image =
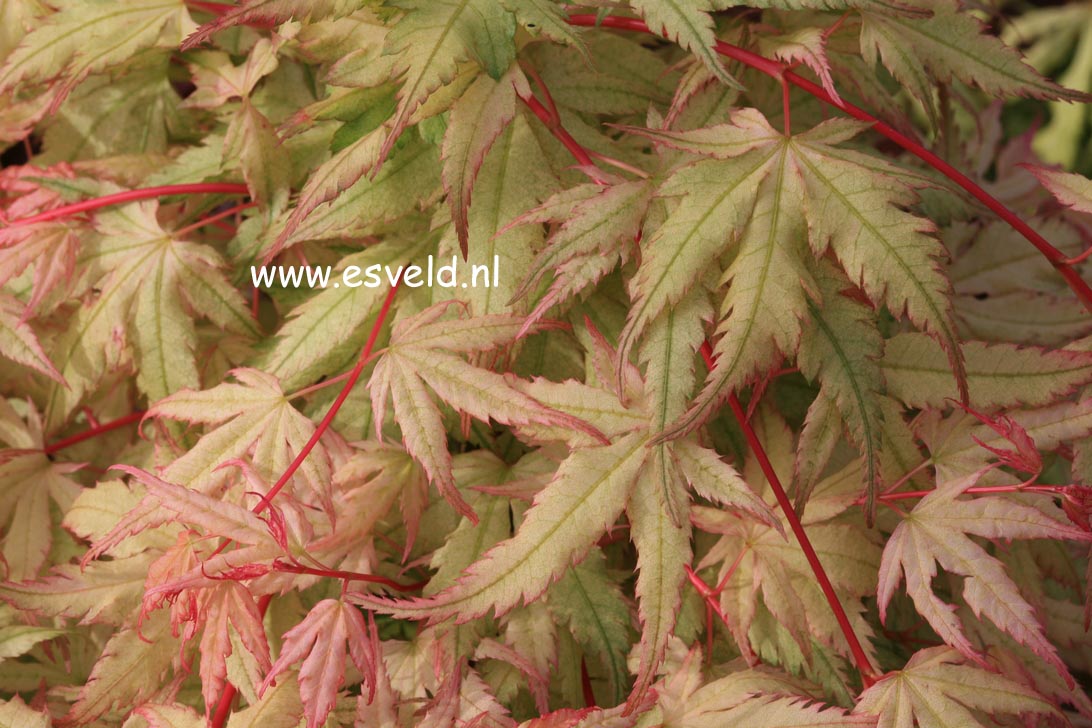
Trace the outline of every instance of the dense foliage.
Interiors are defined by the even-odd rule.
[[[1038,9],[995,0],[637,0],[568,6],[541,0],[249,0],[239,6],[193,0],[8,0],[0,3],[0,136],[7,147],[0,179],[0,726],[296,727],[341,726],[915,726],[1090,725],[1092,501],[1092,296],[1083,252],[1092,246],[1091,117],[1092,5],[1085,1]],[[332,269],[329,285],[254,276],[263,264],[302,274]],[[456,266],[460,285],[421,285],[431,264]],[[377,285],[349,285],[370,269]]]

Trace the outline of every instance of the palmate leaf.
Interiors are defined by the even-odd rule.
[[[728,72],[714,49],[713,21],[709,14],[713,4],[710,0],[629,0],[630,4],[654,31],[661,32],[695,55],[720,81],[736,88],[743,88]]]
[[[828,243],[852,281],[861,286],[874,303],[886,305],[896,316],[905,313],[914,324],[938,338],[947,354],[961,397],[966,399],[966,376],[951,314],[950,286],[936,263],[944,248],[931,234],[936,229],[931,223],[902,210],[917,198],[892,165],[875,165],[876,160],[831,146],[854,135],[860,128],[843,122],[827,122],[793,139],[809,200],[810,241],[817,255],[826,250]]]
[[[68,386],[53,386],[45,410],[47,431],[60,426],[89,389],[95,386],[119,354],[119,339],[133,342],[139,367],[137,383],[153,402],[184,388],[197,386],[195,312],[205,316],[221,328],[244,335],[256,335],[257,326],[246,310],[241,294],[228,283],[221,270],[224,264],[219,254],[209,246],[176,239],[156,220],[157,203],[148,201],[107,210],[96,218],[97,235],[85,248],[80,259],[87,267],[89,283],[100,286],[100,293],[78,311],[74,322],[55,343],[53,357]]]
[[[960,393],[965,394],[966,378],[951,312],[950,288],[935,259],[944,248],[931,234],[934,225],[901,209],[917,197],[894,167],[834,145],[853,137],[864,127],[854,122],[831,121],[789,138],[777,133],[757,110],[742,110],[734,113],[731,124],[681,132],[626,129],[671,147],[737,164],[752,158],[750,165],[723,170],[709,179],[714,190],[681,203],[655,236],[669,253],[665,260],[652,250],[633,280],[634,305],[623,333],[622,353],[641,329],[645,309],[678,300],[701,270],[688,256],[673,257],[707,223],[720,222],[708,228],[699,258],[704,266],[715,257],[735,250],[723,282],[729,284],[722,303],[715,350],[718,359],[706,385],[689,410],[666,430],[666,438],[685,434],[700,425],[724,397],[797,350],[810,291],[815,299],[819,292],[806,261],[806,240],[816,256],[831,248],[844,269],[875,303],[884,304],[897,315],[905,312],[914,324],[938,337],[947,353]],[[676,172],[691,189],[694,171],[716,162],[699,161]],[[718,205],[727,198],[731,217],[718,219]],[[743,195],[735,191],[744,179]]]
[[[941,484],[935,491],[924,497],[897,527],[885,546],[879,573],[878,597],[881,620],[885,618],[894,591],[905,574],[908,593],[918,611],[946,643],[971,659],[985,664],[966,636],[959,619],[951,607],[934,594],[932,587],[938,561],[945,570],[964,577],[963,598],[974,613],[988,619],[1051,665],[1071,685],[1073,680],[1053,645],[1049,642],[1032,606],[1027,602],[1001,563],[968,537],[973,535],[991,539],[1049,538],[1087,540],[1087,534],[1075,527],[1050,517],[1041,510],[1001,496],[977,497],[972,500],[960,499],[965,490],[974,486],[989,468]]]
[[[523,322],[512,315],[492,315],[454,321],[441,318],[452,302],[437,305],[396,325],[392,333],[390,346],[376,365],[369,385],[377,432],[381,433],[389,395],[408,451],[420,462],[439,491],[459,512],[473,520],[474,513],[456,489],[440,411],[429,395],[429,389],[451,407],[484,421],[491,419],[505,424],[520,425],[534,422],[577,430],[596,435],[596,430],[578,419],[545,406],[512,386],[505,377],[468,363],[456,354],[491,350],[514,340]]]
[[[588,423],[615,437],[612,445],[574,447],[547,486],[538,493],[516,535],[489,550],[482,559],[469,566],[453,586],[425,600],[394,601],[363,595],[355,597],[364,606],[399,616],[436,621],[455,616],[460,623],[494,611],[498,616],[541,595],[574,561],[579,561],[625,510],[630,520],[631,536],[639,552],[640,573],[637,590],[642,633],[638,654],[637,678],[628,704],[635,706],[646,695],[674,627],[685,569],[690,559],[690,527],[685,512],[689,499],[687,484],[703,496],[771,526],[781,528],[769,508],[753,494],[738,474],[712,451],[686,440],[650,446],[650,413],[644,408],[640,382],[634,383],[632,411],[641,417],[637,427],[620,414],[626,410],[614,394],[573,382],[559,384],[538,380],[522,387],[540,402],[567,412],[569,402],[577,403],[573,411],[587,417]],[[531,424],[520,431],[539,437],[551,437],[550,429]],[[605,346],[600,354],[608,363],[615,353]]]
[[[161,612],[153,616],[143,624],[140,631],[133,627],[116,632],[106,644],[92,672],[64,720],[77,725],[89,723],[115,709],[140,703],[162,688],[168,671],[183,658],[178,638],[172,635],[168,615]]]
[[[1002,675],[965,663],[959,653],[947,647],[934,647],[917,652],[901,670],[887,675],[861,695],[854,714],[878,716],[877,728],[899,728],[913,724],[935,726],[939,728],[983,728],[987,726],[971,711],[980,711],[990,715],[1009,714],[1058,716],[1058,711],[1053,705],[1031,689]]]
[[[185,483],[187,488],[206,493],[214,493],[231,477],[231,473],[221,467],[225,462],[249,456],[262,477],[270,482],[286,470],[291,460],[303,447],[314,432],[314,423],[291,406],[275,377],[253,369],[238,369],[230,372],[239,383],[227,382],[205,391],[184,390],[159,402],[149,410],[148,416],[214,426],[194,446],[162,471],[163,479],[170,483]],[[302,500],[314,499],[330,509],[330,460],[321,442],[290,482],[294,495]]]
[[[751,217],[761,182],[768,174],[777,152],[776,134],[757,114],[745,110],[733,113],[732,124],[717,127],[715,131],[687,133],[684,148],[688,151],[713,156],[714,160],[700,161],[675,173],[656,191],[661,197],[679,197],[679,204],[642,248],[643,262],[629,288],[634,302],[620,340],[620,357],[626,358],[629,350],[648,325],[665,307],[675,304],[723,251],[727,242],[739,235]],[[678,134],[656,133],[651,136],[674,147],[679,138]],[[635,133],[647,134],[641,130],[629,129]]]
[[[133,0],[0,0],[0,137],[9,145],[0,179],[0,481],[0,679],[9,703],[0,702],[0,721],[162,728],[324,728],[335,725],[442,728],[881,725],[1063,723],[1070,708],[1092,717],[1092,702],[1065,680],[1087,662],[1084,555],[1089,542],[1092,414],[1092,321],[1066,286],[1089,276],[1087,179],[1041,168],[1019,118],[1041,102],[1002,107],[994,97],[1077,98],[1022,66],[1016,42],[1042,70],[1066,64],[1075,88],[1092,55],[1074,20],[1048,39],[1019,4],[942,0],[642,0],[574,5],[558,0]],[[458,268],[500,261],[488,287],[397,284],[399,270],[462,254]],[[329,267],[340,286],[249,285],[252,263]],[[978,187],[982,187],[1056,247],[1035,249]],[[891,127],[827,116],[839,93]],[[368,338],[376,350],[353,389],[339,386]],[[771,466],[798,501],[779,515],[767,476]],[[349,265],[378,271],[388,286],[344,285]],[[251,508],[289,468],[294,474],[257,515]],[[968,166],[960,181],[921,147]],[[913,654],[934,637],[931,621],[953,645]],[[738,422],[722,404],[732,391],[747,405]],[[985,467],[990,470],[955,497],[947,489]],[[950,400],[997,419],[999,433]],[[1088,116],[1075,104],[1061,124]]]
[[[883,343],[874,315],[867,307],[842,294],[850,282],[832,266],[823,265],[818,276],[822,304],[808,300],[811,325],[807,327],[801,341],[798,359],[801,372],[810,380],[818,379],[821,383],[819,398],[827,402],[809,407],[809,422],[814,410],[818,413],[822,407],[834,407],[863,456],[866,496],[866,519],[874,518],[874,500],[880,479],[880,459],[882,447],[882,411],[880,398],[885,382],[879,364]],[[805,503],[812,482],[804,481],[797,493],[797,504]],[[799,448],[810,447],[814,441],[803,435]],[[950,371],[945,368],[946,382],[951,378]]]
[[[53,541],[53,518],[50,512],[52,502],[63,512],[67,511],[82,488],[70,478],[82,466],[71,463],[55,463],[40,450],[44,444],[40,416],[32,407],[24,423],[4,400],[0,399],[0,414],[6,414],[12,430],[3,439],[15,447],[0,450],[0,522],[3,526],[3,536],[0,549],[6,568],[7,578],[13,581],[29,580],[37,576],[48,557]]]
[[[932,12],[930,17],[918,18],[876,13],[865,9],[862,15],[861,45],[864,57],[874,65],[878,58],[935,118],[934,88],[936,83],[948,83],[954,78],[977,87],[994,96],[1014,96],[1075,101],[1086,101],[1085,94],[1065,89],[1044,78],[1022,60],[1019,53],[995,37],[984,33],[980,21],[971,14],[964,12],[956,0],[938,0],[927,5]]]
[[[805,656],[812,652],[812,640],[843,655],[850,654],[839,627],[829,615],[806,607],[822,599],[800,547],[786,538],[787,524],[783,514],[775,525],[737,518],[712,508],[694,505],[691,511],[692,522],[703,531],[721,536],[697,565],[698,570],[719,563],[718,583],[727,578],[719,602],[741,651],[748,655],[757,611],[763,603]],[[853,506],[860,492],[861,465],[853,462],[841,471],[825,478],[815,486],[808,508],[800,519],[857,631],[865,628],[861,599],[873,593],[880,552],[871,533],[859,524],[840,522],[838,516]],[[784,481],[793,465],[792,435],[782,419],[767,407],[761,407],[752,418],[774,467]],[[746,461],[741,475],[769,502],[772,495],[753,456]]]
[[[387,36],[384,54],[393,54],[398,58],[393,73],[403,81],[398,94],[399,104],[391,125],[391,133],[380,152],[380,159],[385,158],[397,138],[409,123],[412,114],[435,90],[455,77],[459,61],[474,57],[492,78],[499,79],[508,69],[515,55],[514,35],[516,26],[514,16],[499,3],[486,0],[400,0],[395,4],[407,12]]]
[[[418,606],[411,602],[392,606],[387,600],[359,597],[363,605],[399,615],[436,619],[457,615],[464,620],[483,615],[492,610],[501,615],[520,602],[537,596],[575,560],[579,560],[622,512],[644,459],[644,439],[639,432],[619,438],[614,444],[577,450],[563,462],[553,480],[539,495],[516,536],[489,551],[484,559],[471,566],[455,586]]]
[[[73,3],[46,18],[6,60],[0,71],[0,94],[24,86],[60,79],[52,103],[56,107],[77,84],[89,75],[127,62],[141,51],[155,47],[167,49],[176,46],[193,27],[184,3],[179,0],[136,0],[121,5],[105,0],[94,0],[86,3]]]
[[[227,581],[208,591],[201,605],[204,629],[200,643],[201,660],[200,669],[202,692],[204,698],[207,718],[211,715],[228,676],[227,657],[233,653],[233,638],[238,639],[253,657],[259,670],[266,672],[271,670],[270,656],[261,614],[253,597],[245,586],[237,582]]]
[[[817,287],[804,263],[806,226],[802,203],[804,190],[799,172],[789,157],[787,147],[783,146],[770,164],[769,174],[759,187],[755,209],[740,239],[737,255],[723,277],[729,288],[723,300],[722,313],[727,315],[717,327],[714,351],[717,359],[704,388],[687,412],[664,432],[668,437],[692,431],[728,393],[797,349],[807,306],[805,288],[813,290]]]
[[[324,724],[335,703],[336,696],[344,678],[347,655],[366,678],[375,672],[375,660],[364,619],[360,611],[348,603],[334,599],[327,599],[316,604],[304,619],[285,634],[283,648],[259,689],[259,698],[292,663],[303,661],[298,676],[307,728],[316,728]]]

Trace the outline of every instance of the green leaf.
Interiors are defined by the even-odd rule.
[[[912,322],[939,338],[946,351],[961,395],[966,391],[966,375],[952,317],[950,286],[935,260],[944,252],[941,243],[930,235],[934,230],[932,223],[902,210],[916,200],[913,191],[897,178],[866,167],[862,155],[828,146],[825,141],[810,141],[822,134],[824,125],[793,139],[809,202],[810,241],[817,255],[831,247],[852,281],[862,286],[872,301],[885,304],[896,316],[905,311]]]
[[[515,536],[492,548],[482,560],[473,565],[454,586],[425,601],[396,602],[360,596],[357,601],[368,608],[405,617],[437,620],[456,615],[463,621],[483,615],[492,610],[499,616],[524,600],[536,599],[574,560],[579,560],[622,512],[644,458],[644,438],[638,433],[619,438],[614,444],[574,451],[560,466],[555,477],[537,497]]]
[[[977,409],[1024,406],[1035,407],[1051,404],[1069,395],[1080,386],[1092,380],[1092,357],[1086,352],[1067,351],[980,342],[967,342],[961,347],[966,361],[971,401]],[[889,393],[912,408],[934,407],[943,408],[949,400],[958,396],[947,366],[945,354],[934,339],[920,334],[904,333],[887,340],[881,365]]]
[[[1087,100],[1084,94],[1067,90],[1044,78],[1021,59],[1020,54],[994,36],[984,33],[982,24],[974,15],[964,12],[955,0],[939,0],[930,4],[931,18],[917,18],[866,11],[862,13],[861,48],[866,59],[874,65],[878,57],[897,79],[936,117],[933,89],[935,83],[947,84],[954,78],[979,88],[992,96],[1017,96],[1041,99],[1063,99],[1082,102]]]
[[[179,0],[134,0],[121,5],[107,0],[90,0],[71,4],[50,16],[29,34],[24,41],[6,60],[0,71],[0,92],[7,92],[19,87],[60,78],[61,82],[54,91],[53,102],[54,108],[87,76],[127,62],[142,51],[151,48],[173,49],[192,28],[185,5]]]
[[[738,251],[723,280],[729,284],[722,306],[725,317],[717,328],[714,350],[717,360],[704,388],[688,411],[665,431],[665,436],[676,437],[694,430],[730,392],[742,386],[760,372],[777,364],[781,357],[795,352],[802,330],[801,323],[807,309],[806,288],[816,288],[804,263],[806,227],[803,205],[804,190],[801,178],[785,144],[776,152],[769,165],[769,174],[760,184],[754,212],[740,239]]]
[[[455,77],[459,61],[473,55],[487,72],[496,80],[507,71],[515,55],[514,35],[515,18],[498,3],[487,0],[398,0],[397,6],[407,11],[387,36],[384,54],[396,54],[395,75],[401,77],[402,85],[398,94],[399,106],[391,125],[391,133],[380,154],[380,159],[385,158],[397,138],[409,123],[412,114],[435,90]]]
[[[629,0],[630,4],[635,8],[654,32],[662,33],[693,53],[722,82],[734,88],[743,88],[728,72],[714,49],[713,21],[710,15],[711,3],[707,0]]]
[[[880,482],[881,425],[882,413],[878,395],[884,388],[884,377],[878,362],[883,350],[883,341],[873,314],[867,307],[845,296],[840,292],[850,284],[841,273],[829,266],[824,266],[819,277],[822,305],[810,300],[808,306],[812,325],[807,327],[802,338],[798,358],[801,373],[809,379],[821,381],[820,396],[836,408],[854,441],[863,453],[865,466],[866,510],[869,519],[874,518],[875,498]],[[807,488],[797,494],[800,500],[806,499]],[[950,372],[944,369],[950,381]]]
[[[66,721],[78,724],[91,722],[116,708],[140,704],[163,686],[163,679],[180,655],[179,639],[170,634],[170,621],[167,614],[160,612],[144,623],[140,632],[133,627],[115,633],[107,643],[86,684],[81,688],[79,696],[65,717]]]
[[[854,714],[878,716],[880,726],[928,725],[940,728],[983,728],[987,725],[975,714],[979,711],[991,715],[1012,714],[1057,716],[1057,709],[1033,690],[1003,675],[963,663],[958,653],[946,647],[934,647],[918,651],[901,670],[886,675],[861,695]]]
[[[618,584],[610,576],[605,568],[603,554],[598,548],[593,548],[586,558],[571,568],[548,590],[547,601],[550,611],[561,622],[567,624],[576,640],[606,667],[614,705],[620,703],[624,698],[628,674],[625,657],[630,648],[630,613]]]

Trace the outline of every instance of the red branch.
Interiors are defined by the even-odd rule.
[[[560,124],[558,119],[536,98],[532,96],[527,98],[521,97],[521,99],[528,107],[547,127],[566,148],[582,165],[593,166],[594,162],[588,153]]]
[[[734,392],[727,401],[739,424],[750,449],[756,458],[802,550],[846,640],[866,688],[875,683],[876,677],[871,664],[853,628],[834,588],[782,484]],[[711,371],[716,361],[709,342],[704,342],[700,351],[707,366]]]
[[[139,410],[122,417],[105,423],[95,425],[85,431],[53,443],[43,448],[43,453],[49,455],[63,449],[106,433],[140,421],[145,412]]]
[[[172,195],[191,194],[250,194],[246,184],[228,183],[194,183],[188,184],[169,185],[127,190],[66,205],[31,216],[10,221],[6,227],[16,227],[54,220],[105,207],[135,201]]]
[[[341,579],[347,582],[352,581],[360,581],[381,584],[397,591],[404,592],[416,591],[424,587],[428,582],[417,582],[410,584],[403,584],[379,575],[332,569],[308,567],[298,563],[286,563],[278,560],[273,562],[273,571],[281,572],[310,575]]]
[[[234,215],[246,209],[252,208],[257,206],[257,202],[246,202],[234,206],[202,218],[186,226],[171,232],[174,237],[179,238],[202,227],[219,222],[224,218]],[[234,227],[228,226],[228,230],[234,231]]]
[[[786,81],[856,119],[870,123],[873,129],[917,157],[955,183],[996,214],[1035,246],[1059,272],[1087,309],[1092,312],[1092,289],[1072,266],[1066,256],[1017,215],[968,177],[922,145],[860,108],[848,102],[835,99],[820,86],[792,72],[783,64],[734,45],[718,40],[715,47],[716,51],[780,81]],[[568,17],[568,22],[574,26],[603,27],[654,34],[644,22],[634,18],[605,17],[589,14],[575,14]]]
[[[1059,495],[1066,494],[1068,487],[1063,485],[1027,485],[1021,484],[990,486],[977,486],[966,489],[963,493],[969,495],[1004,494],[1009,493],[1041,493]],[[880,503],[908,499],[923,498],[935,492],[935,490],[918,490],[883,494],[879,496]]]
[[[268,507],[273,499],[300,467],[332,422],[360,376],[367,362],[393,302],[400,281],[397,277],[380,310],[376,321],[355,366],[350,372],[346,382],[311,437],[285,471],[269,491],[252,510],[256,513],[260,513]]]

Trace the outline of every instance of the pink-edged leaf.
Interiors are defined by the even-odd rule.
[[[362,613],[355,607],[337,599],[327,599],[318,603],[299,624],[285,634],[282,650],[259,689],[259,696],[292,664],[303,661],[298,674],[307,728],[317,728],[323,724],[335,705],[336,697],[344,678],[347,653],[370,685],[376,668],[367,627]]]

